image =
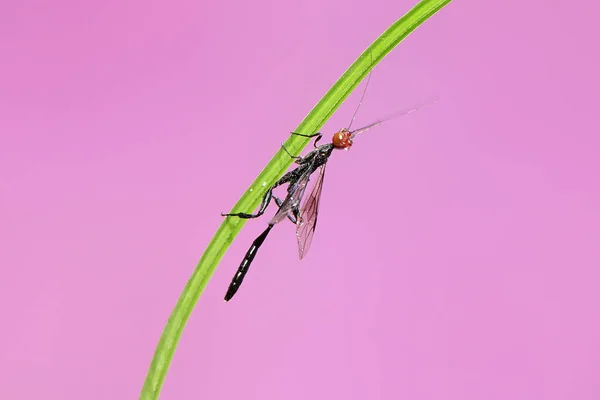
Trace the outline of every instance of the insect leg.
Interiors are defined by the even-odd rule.
[[[226,293],[224,300],[227,302],[235,295],[243,281],[246,274],[258,250],[263,243],[271,229],[272,229],[273,225],[268,225],[267,229],[260,235],[255,239],[250,248],[247,252],[231,282]]]
[[[317,142],[322,138],[322,134],[320,132],[314,133],[316,134],[309,135],[293,132],[290,133],[293,135],[294,135],[311,138],[315,137],[316,138],[313,145],[314,145],[315,148],[317,148]]]
[[[237,213],[221,213],[222,216],[233,216],[245,219],[257,218],[264,214],[265,211],[268,206],[273,195],[273,190],[276,186],[272,186],[272,187],[268,189],[263,198],[260,209],[256,214],[242,213],[243,212]]]
[[[300,214],[299,207],[293,207],[292,211],[294,220],[293,222],[296,224],[300,217]]]
[[[296,162],[297,162],[303,158],[299,156],[295,156],[290,153],[287,149],[283,143],[282,142],[281,146],[283,149],[291,158],[296,160]]]
[[[288,214],[287,217],[293,224],[296,224],[297,222],[297,216],[298,214],[296,209],[293,209],[293,214]],[[283,202],[282,200],[275,196],[273,196],[274,201],[275,201],[279,208],[281,206]]]

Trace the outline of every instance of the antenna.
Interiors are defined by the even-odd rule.
[[[350,123],[347,129],[350,130],[351,127],[355,119],[357,113],[361,105],[364,98],[370,81],[372,70],[372,68],[371,68],[368,75],[366,84],[362,94],[359,102],[355,110]],[[372,51],[370,51],[370,57],[371,61],[370,66],[372,67],[373,64]]]
[[[400,110],[385,117],[381,119],[376,122],[361,128],[351,131],[351,139],[357,135],[361,133],[365,132],[387,121],[407,115],[420,110],[425,107],[433,104],[440,100],[440,96],[434,96],[423,102],[413,107]]]

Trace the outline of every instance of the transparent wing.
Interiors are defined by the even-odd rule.
[[[289,212],[293,214],[293,210],[299,207],[301,201],[309,181],[312,169],[312,163],[303,174],[299,177],[292,190],[288,192],[288,194],[282,203],[274,217],[273,217],[269,223],[273,225],[288,217]]]
[[[318,177],[306,202],[303,204],[300,217],[297,222],[296,234],[298,242],[299,258],[302,259],[307,253],[310,247],[315,232],[318,215],[318,210],[322,189],[326,166],[324,163],[320,168]]]

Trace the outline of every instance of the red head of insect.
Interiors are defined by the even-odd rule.
[[[341,149],[348,150],[352,145],[351,133],[348,129],[344,128],[339,131],[335,133],[332,139],[333,146],[337,149]]]

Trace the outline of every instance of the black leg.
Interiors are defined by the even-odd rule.
[[[242,218],[247,219],[257,218],[263,215],[271,200],[273,196],[272,192],[274,187],[270,187],[267,191],[264,196],[259,210],[256,214],[242,213],[221,213],[222,216],[229,216]]]
[[[312,138],[315,137],[323,135],[319,132],[312,134],[309,135],[295,132],[291,132],[291,134],[304,137]]]
[[[281,146],[283,149],[291,158],[296,160],[297,162],[303,158],[299,156],[295,156],[290,153],[287,149],[283,143],[282,142]]]
[[[296,224],[297,222],[297,212],[292,213],[294,214],[288,214],[287,217],[293,224]],[[283,202],[282,200],[275,196],[273,196],[273,198],[276,203],[278,207],[282,207],[281,206]]]
[[[294,223],[296,224],[300,217],[300,215],[299,206],[298,208],[297,206],[292,209],[293,216],[295,220]]]
[[[316,134],[309,135],[293,132],[291,132],[291,134],[299,136],[311,138],[315,137],[316,138],[313,144],[316,149],[317,146],[317,142],[322,138],[322,134],[320,132],[314,133]]]

